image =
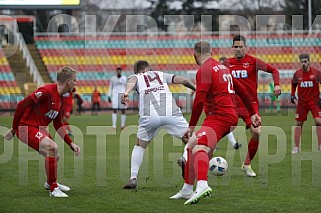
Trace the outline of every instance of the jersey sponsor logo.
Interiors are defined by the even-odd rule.
[[[38,99],[39,98],[42,96],[42,92],[38,91],[40,92],[36,92],[35,95]]]
[[[51,110],[45,114],[45,116],[53,120],[54,119],[56,118],[59,113],[58,111]]]
[[[249,67],[249,63],[248,62],[244,62],[246,63],[243,63],[243,67],[245,68]]]
[[[303,81],[300,83],[300,87],[305,88],[309,88],[313,87],[313,81]]]
[[[232,72],[231,72],[234,77],[237,78],[248,78],[248,75],[247,70],[232,70]]]

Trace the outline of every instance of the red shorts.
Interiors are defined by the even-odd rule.
[[[316,101],[313,100],[309,102],[304,102],[299,100],[298,103],[296,110],[296,120],[299,121],[305,121],[307,120],[307,116],[310,110],[314,118],[321,118],[321,110],[316,102]]]
[[[63,111],[63,118],[65,118],[69,119],[72,111],[72,105],[65,105]]]
[[[46,129],[29,126],[19,126],[17,133],[16,133],[19,140],[26,144],[30,147],[39,152],[39,145],[42,140],[46,137],[47,137],[51,138],[49,134]]]
[[[200,129],[196,134],[197,138],[197,144],[200,145],[204,145],[209,147],[213,149],[216,145],[219,140],[230,132],[237,126],[238,120],[237,116],[230,115],[224,116],[211,115],[206,117]]]
[[[251,118],[251,117],[246,107],[236,107],[236,111],[238,115],[238,117],[242,119],[245,122],[247,130],[252,125]],[[259,107],[258,103],[253,103],[253,107],[255,112],[259,115]]]

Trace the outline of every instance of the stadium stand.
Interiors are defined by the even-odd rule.
[[[148,60],[152,65],[153,69],[158,70],[167,71],[175,74],[187,76],[188,71],[192,72],[196,70],[197,66],[194,61],[192,48],[195,42],[199,41],[199,37],[194,35],[177,37],[161,35],[162,36],[101,36],[97,37],[83,36],[39,36],[35,38],[36,45],[52,80],[55,81],[55,73],[62,65],[69,65],[79,70],[78,81],[78,91],[82,96],[86,102],[90,102],[90,95],[95,84],[102,93],[108,93],[110,77],[114,75],[114,71],[117,66],[122,66],[127,76],[131,73],[133,63],[138,60]],[[307,36],[307,34],[274,34],[268,35],[264,34],[248,35],[248,39],[249,53],[257,57],[274,66],[281,71],[281,80],[283,93],[289,93],[291,79],[293,71],[299,67],[297,56],[301,52],[309,52],[311,57],[311,61],[316,62],[320,61],[318,53],[321,49],[319,36]],[[213,58],[217,59],[223,55],[228,57],[232,57],[231,50],[231,35],[206,35],[201,38],[210,42],[213,47]],[[268,81],[266,77],[259,77],[259,93],[263,94],[268,93]],[[170,89],[175,93],[182,93],[186,92],[185,87],[175,86]],[[104,94],[102,98],[102,107],[108,107],[107,98]],[[287,98],[283,98],[283,105],[287,103]],[[317,62],[311,65],[319,65]],[[85,107],[91,106],[87,103]]]
[[[0,76],[0,109],[2,110],[6,110],[13,109],[16,107],[17,101],[21,100],[24,97],[21,93],[21,91],[17,84],[14,74],[12,72],[4,52],[1,48],[0,51],[0,71],[1,69]]]

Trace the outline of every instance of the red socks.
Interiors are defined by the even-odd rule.
[[[58,187],[57,182],[57,158],[53,157],[46,157],[45,160],[45,167],[47,178],[47,182],[50,186],[50,191],[53,191],[54,189],[54,188]]]
[[[258,149],[259,141],[256,141],[251,138],[250,142],[249,140],[248,149],[248,153],[246,159],[244,163],[245,165],[249,165],[251,164],[251,160],[255,157],[256,154]]]
[[[200,150],[195,153],[194,159],[194,163],[195,173],[197,176],[197,180],[203,180],[207,181],[208,179],[209,160],[209,158],[207,152]]]
[[[195,172],[193,163],[194,161],[194,157],[190,148],[187,148],[187,154],[188,156],[187,161],[185,165],[184,177],[186,185],[187,184],[194,185],[195,177]]]
[[[296,126],[294,130],[294,137],[295,145],[296,147],[300,147],[300,140],[302,132],[302,130],[301,126]]]
[[[193,185],[196,177],[197,177],[198,182],[200,180],[205,180],[207,181],[208,179],[209,159],[207,152],[203,151],[204,150],[198,151],[193,155],[191,150],[188,147],[188,158],[187,162],[185,166],[185,183],[188,184]]]

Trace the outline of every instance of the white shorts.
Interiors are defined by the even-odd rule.
[[[124,94],[122,93],[118,93],[120,94],[113,95],[112,98],[112,109],[125,109],[125,105],[121,104],[121,96]]]
[[[157,135],[158,131],[162,128],[166,129],[169,134],[178,138],[182,138],[189,125],[188,124],[186,120],[183,116],[175,116],[169,115],[171,116],[144,116],[140,117],[138,130],[137,137],[142,140],[146,141],[150,141]]]

